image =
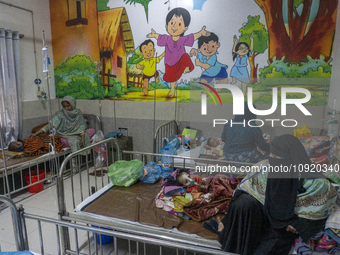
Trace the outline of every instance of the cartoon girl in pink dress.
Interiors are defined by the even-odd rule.
[[[170,83],[171,88],[169,93],[167,97],[175,97],[175,91],[176,81],[180,78],[183,73],[191,72],[194,68],[194,66],[189,56],[185,50],[185,46],[192,47],[195,40],[202,36],[207,36],[210,34],[205,30],[205,26],[197,33],[184,36],[184,33],[188,28],[191,19],[190,14],[186,9],[182,8],[175,8],[169,12],[166,18],[166,29],[169,35],[161,35],[157,33],[152,29],[151,33],[148,34],[147,37],[157,39],[157,46],[165,46],[165,55],[164,59],[165,65],[165,73],[163,79]]]

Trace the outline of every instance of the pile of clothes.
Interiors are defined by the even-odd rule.
[[[314,253],[312,252],[319,252],[331,254],[340,254],[340,248],[339,243],[337,243],[334,239],[340,240],[339,239],[339,237],[334,230],[330,229],[325,229],[327,230],[321,231],[311,238],[306,242],[304,242],[299,238],[295,240],[295,243],[294,248],[298,255],[310,255]]]
[[[190,176],[190,170],[184,169],[178,169],[162,181],[162,186],[161,190],[157,195],[155,201],[157,207],[183,218],[188,219],[192,219],[196,221],[204,221],[217,214],[224,214],[227,210],[233,193],[240,181],[240,179],[234,179],[222,174],[210,177]]]
[[[331,142],[327,136],[311,136],[309,137],[305,137],[300,139],[300,140],[304,147],[309,157],[314,164],[327,164],[330,162],[330,158],[328,156],[329,153],[331,148]]]

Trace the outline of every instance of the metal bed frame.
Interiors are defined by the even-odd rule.
[[[145,163],[162,154],[123,151],[121,154],[117,141],[113,138],[102,141],[102,142],[71,154],[63,161],[57,181],[59,220],[71,222],[78,224],[94,225],[100,227],[112,229],[113,233],[123,235],[129,234],[143,237],[143,243],[148,243],[159,246],[160,255],[162,251],[161,246],[170,246],[176,249],[177,253],[180,248],[208,254],[229,254],[221,251],[219,243],[215,240],[210,240],[200,237],[185,235],[178,237],[178,233],[172,233],[159,229],[153,229],[144,225],[137,225],[125,222],[121,220],[117,219],[104,220],[97,217],[82,214],[75,211],[76,205],[76,200],[79,204],[92,194],[110,183],[109,177],[100,176],[91,179],[88,175],[89,171],[87,170],[80,171],[77,177],[71,175],[71,188],[72,192],[67,194],[67,198],[72,200],[73,209],[66,210],[66,205],[67,201],[65,191],[66,186],[64,176],[67,163],[73,159],[78,157],[81,152],[101,144],[106,144],[111,141],[116,147],[118,151],[119,160],[123,154],[128,154],[130,159],[139,157]],[[185,163],[186,160],[194,161],[198,164],[215,165],[219,163],[224,164],[245,165],[245,163],[230,162],[218,160],[204,160],[203,163],[201,158],[194,158],[179,156],[173,156],[173,163],[176,157],[184,161],[183,165],[188,167],[190,165]],[[65,226],[60,232],[63,253],[70,250],[70,235],[68,230]],[[74,186],[73,178],[79,178],[79,186],[76,190]],[[241,173],[230,173],[238,176]]]
[[[73,223],[61,220],[57,220],[40,216],[25,213],[22,206],[17,208],[14,202],[5,196],[0,196],[0,203],[4,203],[11,209],[13,220],[13,227],[16,246],[17,251],[29,250],[29,242],[31,235],[27,234],[26,221],[35,221],[38,225],[40,253],[45,255],[44,235],[47,231],[43,232],[42,224],[44,224],[44,230],[48,224],[48,231],[56,231],[56,245],[57,249],[55,254],[99,254],[103,254],[104,247],[106,249],[105,254],[109,253],[108,249],[102,243],[102,235],[113,236],[113,242],[112,249],[110,254],[118,255],[118,248],[123,241],[126,241],[128,246],[128,254],[132,254],[133,249],[136,254],[167,254],[213,254],[217,255],[232,254],[217,250],[212,252],[210,249],[199,247],[192,245],[161,240],[154,238],[146,237],[137,233],[125,233],[92,227],[86,224]],[[62,247],[61,232],[66,229],[70,232],[74,232],[74,243],[72,243],[72,248],[64,251]],[[84,244],[79,244],[79,236],[88,236]],[[92,234],[96,240],[100,240],[99,245],[97,241],[93,241]]]
[[[176,121],[175,120],[171,120],[173,121],[170,121],[161,125],[156,129],[153,140],[153,153],[158,153],[163,146],[163,140],[165,137],[168,138],[172,135],[177,135],[178,133],[178,125]]]
[[[45,155],[39,157],[31,160],[27,158],[28,160],[24,162],[10,166],[3,165],[5,166],[0,169],[0,182],[2,183],[2,187],[0,187],[0,194],[6,195],[10,198],[15,194],[28,188],[38,183],[48,181],[46,182],[52,183],[56,178],[58,174],[58,169],[60,169],[61,163],[66,156],[71,152],[68,150],[60,153]],[[100,119],[97,115],[89,114],[84,114],[84,117],[87,123],[89,128],[93,128],[96,130],[102,130],[102,123]],[[37,170],[45,172],[45,178],[40,179],[38,174],[38,181],[31,184],[25,185],[23,178],[24,172],[28,172],[29,179],[31,179],[31,175],[33,170]],[[90,159],[89,158],[90,164],[93,163],[94,158]],[[69,164],[68,171],[70,171],[72,167]],[[19,177],[20,181],[16,182],[15,179]],[[50,176],[47,176],[48,170],[50,170]]]

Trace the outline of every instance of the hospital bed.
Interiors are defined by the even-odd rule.
[[[32,250],[32,254],[65,254],[62,248],[63,244],[61,237],[63,231],[67,230],[67,232],[72,233],[72,239],[69,245],[69,249],[66,250],[67,254],[112,254],[116,255],[121,254],[124,250],[125,254],[186,254],[190,255],[195,254],[213,254],[217,255],[232,254],[202,247],[198,247],[189,244],[177,243],[172,240],[162,240],[141,235],[136,232],[126,233],[118,231],[114,231],[93,227],[88,224],[53,219],[25,213],[24,207],[17,208],[14,202],[5,196],[0,196],[0,204],[5,203],[10,209],[13,219],[13,229],[16,246],[16,251]],[[38,226],[38,237],[32,235],[32,233],[28,234],[28,224]],[[106,238],[112,238],[112,245],[105,245]],[[47,236],[49,237],[47,243]]]
[[[201,164],[200,162],[206,162],[202,159],[215,159],[210,155],[204,154],[203,151],[206,151],[202,147],[206,146],[206,141],[201,143],[201,145],[195,148],[178,153],[177,155],[182,157],[173,157],[174,161],[174,167],[190,167],[188,166],[194,167]],[[154,135],[153,142],[153,153],[159,153],[163,146],[164,137],[169,139],[171,135],[179,135],[179,128],[177,123],[174,119],[161,125],[157,127]],[[199,160],[190,161],[194,158],[202,158]],[[216,162],[226,164],[220,160]],[[184,166],[183,157],[186,158]],[[158,161],[157,157],[154,161]]]
[[[77,176],[73,177],[79,180],[77,184],[71,180],[71,192],[67,185],[68,180],[63,179],[66,164],[73,159],[81,151],[70,154],[64,161],[60,170],[57,183],[59,212],[60,220],[97,226],[112,229],[114,233],[127,234],[127,233],[142,236],[147,240],[154,244],[166,243],[170,242],[172,247],[196,247],[196,251],[201,251],[206,250],[205,254],[228,254],[226,253],[221,253],[220,246],[217,240],[217,236],[204,228],[202,222],[186,221],[160,209],[153,210],[155,195],[159,192],[161,187],[159,183],[153,185],[149,184],[138,183],[128,188],[118,187],[113,187],[108,176],[100,176],[96,178],[88,176],[88,170],[81,171]],[[145,164],[161,154],[146,153],[123,151],[122,154],[129,154],[130,158],[139,159]],[[66,230],[61,232],[64,251],[69,249],[69,243],[70,235]],[[187,165],[184,161],[198,162],[203,159],[177,156],[172,156],[174,161],[175,158],[180,159]],[[211,165],[223,162],[216,160],[208,160],[205,162],[200,162],[200,164]],[[236,170],[231,176],[236,177],[240,175],[240,171]],[[211,174],[206,172],[200,173],[198,171],[199,176],[203,174],[209,175]]]
[[[34,184],[29,184],[27,186],[24,180],[24,175],[28,173],[28,177],[30,180],[33,172],[39,170],[40,173],[44,172],[44,177],[42,178],[38,175],[38,180],[35,184],[37,183],[46,182],[44,181],[52,182],[55,178],[59,168],[60,170],[61,163],[70,152],[71,151],[67,148],[63,152],[59,153],[55,153],[52,152],[42,155],[30,157],[25,157],[13,159],[6,160],[6,162],[0,161],[0,194],[9,196],[10,197],[15,194],[34,185]],[[87,124],[88,128],[92,128],[96,130],[102,130],[102,123],[99,117],[95,115],[91,114],[84,114],[84,117]],[[94,160],[89,157],[89,165]],[[70,171],[72,165],[68,165],[68,170]],[[85,165],[83,162],[81,167]]]
[[[163,140],[165,137],[168,138],[172,135],[178,135],[179,130],[177,122],[174,120],[172,120],[157,127],[157,128],[154,135],[153,142],[153,153],[158,153],[161,149],[163,146]]]

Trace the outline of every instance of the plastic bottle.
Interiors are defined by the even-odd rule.
[[[328,137],[329,135],[330,139],[333,139],[337,134],[338,122],[337,120],[332,118],[332,119],[328,121]]]
[[[164,151],[163,151],[161,159],[162,165],[162,177],[164,177],[164,178],[171,174],[173,169],[172,168],[172,157],[168,155],[172,155],[172,153],[169,149],[169,147],[164,147]]]

